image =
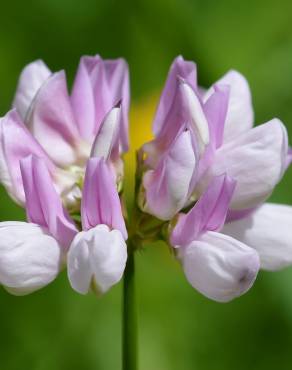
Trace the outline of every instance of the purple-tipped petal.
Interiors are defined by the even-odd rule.
[[[13,103],[13,106],[18,112],[24,121],[25,120],[27,113],[32,102],[37,92],[44,82],[48,79],[51,74],[51,72],[44,62],[41,60],[37,60],[27,65],[22,71],[18,83]]]
[[[121,207],[120,201],[112,173],[104,159],[100,158],[90,158],[87,164],[86,172],[85,176],[81,208],[82,225],[84,230],[88,230],[100,224],[104,224],[108,226],[112,229],[120,230],[124,238],[127,239],[127,233]]]
[[[191,134],[191,140],[193,148],[193,151],[197,157],[201,156],[209,142],[209,134],[208,123],[200,100],[196,93],[186,81],[180,77],[177,77],[174,87],[172,104],[169,107],[169,112],[165,115],[163,124],[155,139],[144,145],[143,149],[147,156],[145,163],[151,168],[156,168],[160,158],[168,152],[183,131],[188,130]]]
[[[89,141],[92,140],[97,133],[105,116],[113,106],[122,100],[122,112],[121,125],[119,135],[122,151],[128,150],[128,116],[130,95],[129,90],[129,76],[127,63],[123,59],[109,60],[103,60],[98,56],[89,57],[89,55],[81,58],[76,77],[73,87],[71,99],[74,111],[81,136]]]
[[[253,125],[254,114],[253,111],[250,88],[247,81],[243,75],[236,71],[231,70],[227,73],[219,80],[205,93],[204,100],[205,102],[211,96],[214,90],[214,85],[228,85],[230,88],[230,96],[224,132],[224,142],[226,142],[249,130]]]
[[[37,156],[43,158],[51,173],[55,173],[55,167],[54,165],[40,145],[34,138],[22,122],[16,110],[12,110],[4,117],[0,121],[0,179],[2,183],[6,188],[9,194],[18,202],[22,204],[25,202],[25,197],[19,163],[21,159],[26,157],[32,154]]]
[[[78,133],[67,89],[65,73],[62,71],[52,75],[41,87],[33,102],[27,118],[27,124],[31,131],[35,137],[54,161],[57,165],[64,166],[69,165],[75,161],[77,155],[75,145],[77,143]]]
[[[71,98],[72,106],[74,113],[79,132],[83,139],[88,140],[92,139],[95,131],[95,107],[94,92],[92,87],[92,83],[89,72],[92,68],[86,63],[86,57],[82,57],[79,64],[75,79],[72,90]],[[98,56],[94,58],[97,64],[100,60],[100,58]]]
[[[209,125],[210,134],[211,138],[211,142],[214,148],[218,148],[222,145],[223,141],[224,129],[225,122],[229,101],[229,86],[225,85],[214,85],[214,92],[208,99],[204,105],[204,109]]]
[[[167,153],[163,157],[155,170],[148,170],[144,175],[143,180],[143,184],[145,191],[145,204],[140,206],[147,212],[163,220],[169,220],[183,207],[186,202],[192,177],[196,164],[196,159],[192,145],[191,133],[188,131],[184,131],[177,138]]]
[[[51,177],[44,161],[37,157],[33,156],[30,156],[21,160],[20,164],[26,199],[26,205],[27,217],[30,222],[35,223],[46,229],[51,235],[59,241],[63,248],[68,249],[69,246],[77,232],[76,228],[62,204],[61,200],[55,190]]]
[[[239,210],[233,210],[229,209],[226,218],[226,223],[236,221],[244,218],[251,215],[257,208],[258,207],[254,207],[254,208],[243,209]]]
[[[176,78],[174,87],[172,104],[170,104],[169,109],[167,113],[164,117],[163,125],[153,141],[153,145],[155,146],[157,151],[162,153],[168,150],[173,143],[177,137],[183,130],[187,128],[190,118],[189,120],[190,115],[188,110],[189,106],[185,101],[185,96],[183,87],[185,83],[179,78]],[[147,151],[147,145],[146,148]]]
[[[229,98],[229,87],[225,85],[215,85],[213,93],[202,107],[201,106],[197,98],[197,109],[195,109],[195,104],[193,104],[193,110],[201,111],[201,116],[206,118],[201,119],[201,129],[202,133],[200,136],[198,129],[195,117],[199,114],[193,114],[193,128],[195,140],[194,147],[200,149],[200,159],[197,170],[194,172],[189,195],[191,196],[198,182],[208,169],[214,160],[216,149],[222,145],[223,140],[224,128]],[[194,92],[192,97],[195,97]],[[204,119],[206,122],[204,125]],[[204,131],[206,135],[203,135]],[[205,140],[201,140],[205,137]]]
[[[168,114],[174,99],[177,81],[177,77],[179,76],[185,80],[193,89],[197,89],[197,78],[196,67],[195,63],[189,61],[185,61],[182,56],[178,56],[173,62],[170,68],[165,86],[162,93],[155,117],[153,125],[153,130],[155,135],[158,135],[162,128],[165,122],[166,117]]]
[[[130,100],[129,73],[128,64],[124,59],[120,58],[115,60],[105,60],[105,67],[107,75],[110,90],[113,95],[112,103],[115,104],[121,101],[121,120],[119,134],[120,141],[122,152],[126,152],[129,148],[128,125],[128,119]]]
[[[226,111],[228,102],[228,88],[224,87],[215,87],[214,93],[203,106],[195,91],[191,90],[191,87],[185,83],[183,85],[185,99],[184,100],[187,107],[186,111],[189,116],[189,126],[192,131],[193,143],[194,150],[199,159],[197,168],[193,175],[189,192],[189,197],[194,192],[197,184],[213,162],[216,148],[222,141]]]
[[[259,256],[255,250],[240,242],[226,235],[214,232],[207,232],[198,240],[191,243],[180,251],[183,268],[187,279],[192,286],[205,296],[213,300],[220,302],[227,302],[243,294],[249,290],[255,281],[260,265]]]
[[[205,192],[193,207],[187,214],[181,214],[171,234],[171,242],[174,247],[184,246],[199,238],[201,234],[207,231],[219,231],[224,224],[229,205],[231,199],[236,185],[234,180],[226,175],[215,177]]]

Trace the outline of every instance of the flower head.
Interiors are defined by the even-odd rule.
[[[13,104],[14,108],[0,120],[0,180],[14,199],[26,208],[28,222],[8,222],[0,223],[0,282],[10,291],[16,294],[27,294],[42,287],[54,280],[60,270],[67,264],[69,280],[73,288],[79,292],[86,293],[92,288],[104,292],[120,280],[126,263],[127,251],[125,241],[127,237],[118,191],[121,187],[123,176],[123,166],[122,155],[128,148],[128,121],[129,93],[128,70],[125,61],[121,59],[104,61],[98,56],[81,58],[73,86],[71,96],[68,93],[64,71],[52,73],[42,61],[36,61],[25,67],[20,77]],[[72,220],[80,215],[82,220],[80,226]]]

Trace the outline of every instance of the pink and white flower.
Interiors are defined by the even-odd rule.
[[[73,86],[71,95],[68,94],[66,79],[64,71],[52,73],[42,61],[34,62],[25,67],[20,77],[13,105],[15,109],[9,112],[0,122],[0,180],[12,197],[20,204],[24,204],[25,199],[19,165],[19,161],[27,155],[36,155],[44,159],[49,169],[57,189],[68,208],[78,207],[81,195],[81,185],[83,181],[86,162],[95,140],[95,155],[109,157],[118,183],[122,178],[123,168],[120,157],[128,148],[129,81],[127,64],[123,59],[111,60],[102,60],[99,56],[87,57],[81,58]]]
[[[226,175],[222,175],[214,178],[203,195],[187,214],[179,214],[178,220],[173,229],[170,236],[170,242],[177,251],[178,257],[181,261],[186,278],[193,287],[209,298],[221,302],[226,302],[239,296],[246,292],[252,285],[257,275],[260,265],[259,257],[257,252],[247,244],[245,244],[229,236],[220,233],[225,221],[230,201],[233,195],[237,183]]]
[[[191,205],[193,210],[185,215],[181,214],[172,234],[172,244],[180,245],[176,237],[184,219],[193,234],[200,225],[200,216],[199,211],[202,203],[213,212],[212,203],[208,205],[208,195],[223,174],[236,183],[226,210],[227,216],[224,228],[222,222],[219,229],[224,233],[216,236],[223,254],[225,249],[223,241],[228,235],[256,250],[259,254],[262,269],[274,270],[287,266],[292,263],[292,249],[289,236],[292,225],[292,208],[288,206],[274,205],[264,203],[280,180],[291,161],[291,149],[289,149],[286,129],[278,118],[253,128],[253,111],[250,91],[246,79],[237,71],[230,71],[206,91],[196,87],[196,65],[179,57],[172,64],[153,124],[155,139],[142,147],[145,172],[143,176],[139,204],[143,210],[163,220],[171,220],[171,224],[176,223],[176,216],[179,211],[185,212]],[[185,246],[179,254],[182,259],[191,283],[208,296],[212,295],[207,289],[191,279],[199,272],[200,261],[207,257],[200,254],[200,248],[195,241],[197,237],[193,235],[193,240],[187,240],[192,249]],[[272,224],[282,225],[276,231]],[[214,251],[211,247],[203,246],[207,250]],[[185,237],[186,229],[180,234]],[[212,260],[216,261],[215,253]]]
[[[120,280],[123,274],[127,258],[127,247],[125,241],[128,237],[123,216],[119,197],[116,188],[113,176],[104,159],[96,158],[89,159],[86,171],[81,208],[81,215],[83,231],[77,234],[72,243],[68,255],[68,276],[72,287],[78,292],[82,294],[86,294],[90,287],[94,287],[95,291],[103,293]]]

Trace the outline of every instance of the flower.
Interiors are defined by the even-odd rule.
[[[253,113],[249,88],[245,78],[237,72],[231,71],[206,91],[201,91],[197,86],[195,65],[178,57],[172,64],[161,98],[154,121],[153,128],[156,138],[142,147],[144,172],[139,202],[141,209],[163,220],[170,220],[182,209],[196,202],[214,177],[226,173],[236,181],[236,187],[230,205],[229,218],[236,217],[261,204],[267,199],[283,175],[290,157],[286,129],[280,120],[275,119],[252,129]]]
[[[277,270],[292,264],[292,251],[289,235],[292,225],[292,208],[288,206],[264,203],[282,177],[291,161],[291,150],[288,146],[287,130],[278,118],[253,128],[253,113],[250,91],[246,79],[236,71],[229,72],[206,91],[197,86],[195,64],[179,57],[172,63],[153,123],[154,139],[143,145],[140,151],[139,164],[141,180],[140,191],[137,200],[141,210],[163,221],[165,226],[164,238],[176,249],[176,255],[181,262],[186,276],[191,285],[209,298],[219,301],[228,301],[242,294],[249,289],[256,277],[259,268],[271,270]],[[280,225],[276,231],[272,225]]]
[[[82,226],[84,231],[80,232],[74,239],[69,250],[68,257],[68,276],[72,287],[78,292],[83,294],[87,293],[92,283],[96,291],[103,293],[120,280],[124,270],[127,258],[127,247],[125,241],[128,238],[120,202],[113,176],[104,159],[96,158],[92,158],[88,160],[82,197],[81,212]]]
[[[0,222],[0,282],[9,292],[19,295],[27,294],[43,287],[53,281],[64,264],[68,263],[68,274],[71,285],[77,291],[84,294],[88,292],[91,286],[102,294],[120,280],[124,270],[127,257],[127,251],[125,241],[127,235],[121,209],[120,202],[112,172],[105,160],[100,158],[93,158],[89,160],[83,192],[83,200],[81,213],[84,230],[79,232],[73,221],[64,207],[60,198],[56,191],[44,159],[31,155],[19,161],[26,200],[27,222]]]
[[[42,61],[37,61],[26,66],[21,74],[13,104],[14,109],[0,120],[0,180],[10,194],[18,203],[23,204],[25,199],[19,167],[19,160],[31,154],[36,155],[44,159],[49,169],[55,184],[66,206],[73,210],[78,209],[81,196],[81,191],[86,161],[90,155],[92,145],[95,141],[95,154],[106,157],[110,154],[110,159],[113,169],[116,174],[116,181],[120,184],[123,173],[122,164],[120,157],[128,148],[128,128],[129,88],[128,70],[126,62],[122,59],[104,61],[98,56],[90,57],[86,56],[81,58],[70,97],[68,93],[64,71],[52,73]]]
[[[188,213],[184,214],[179,214],[178,219],[170,235],[170,242],[178,252],[178,258],[181,260],[186,277],[192,286],[209,298],[221,302],[226,302],[246,292],[252,285],[257,275],[260,265],[258,253],[247,245],[231,237],[219,232],[222,228],[224,224],[230,201],[232,197],[237,183],[231,178],[226,175],[222,175],[214,178],[204,193]]]
[[[61,269],[64,257],[74,237],[78,231],[75,225],[62,205],[61,201],[55,190],[46,165],[44,161],[35,156],[29,156],[20,161],[21,174],[23,181],[26,199],[26,206],[28,223],[24,222],[0,222],[0,283],[6,287],[6,289],[12,293],[20,295],[30,293],[48,284],[53,281]]]

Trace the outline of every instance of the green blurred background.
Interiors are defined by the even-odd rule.
[[[246,75],[252,88],[257,124],[276,116],[282,119],[292,134],[292,1],[213,1],[171,0],[103,1],[35,0],[27,2],[2,2],[0,29],[0,112],[2,116],[9,109],[19,74],[24,65],[37,58],[43,58],[53,70],[65,68],[72,82],[80,55],[100,53],[105,58],[123,56],[130,64],[133,106],[139,112],[131,123],[133,130],[143,130],[143,125],[150,125],[149,99],[159,93],[172,59],[179,54],[198,63],[200,84],[207,86],[230,68],[237,69]],[[169,254],[165,246],[158,243],[148,247],[137,259],[137,283],[139,300],[140,350],[140,370],[203,370],[290,369],[292,361],[292,268],[276,273],[260,273],[255,285],[249,293],[229,304],[219,304],[208,300],[194,291],[186,282],[179,266]],[[4,370],[97,370],[120,370],[121,344],[121,283],[100,299],[92,295],[83,297],[71,290],[64,272],[52,285],[28,297],[14,297],[0,289],[0,368]],[[24,219],[24,213],[14,205],[1,188],[0,220]],[[273,201],[292,204],[292,171],[290,170],[272,196]],[[132,193],[129,182],[128,194]]]

